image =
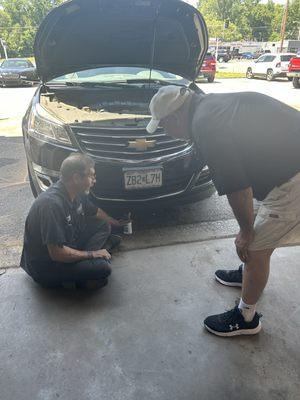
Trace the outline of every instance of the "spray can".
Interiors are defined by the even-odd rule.
[[[132,228],[131,213],[128,213],[128,215],[126,215],[124,219],[128,220],[128,221],[125,225],[124,223],[123,229],[123,233],[127,235],[131,235],[133,232]]]

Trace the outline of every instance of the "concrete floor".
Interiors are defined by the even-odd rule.
[[[1,312],[0,347],[0,400],[211,400],[300,400],[300,358],[300,294],[299,290],[300,270],[299,266],[300,248],[279,249],[274,256],[269,284],[260,303],[259,311],[264,314],[262,332],[254,337],[218,338],[203,330],[203,318],[209,314],[220,312],[233,304],[240,291],[235,288],[223,287],[212,278],[216,267],[238,265],[231,238],[118,253],[114,260],[114,271],[109,284],[104,290],[94,293],[52,291],[40,289],[22,271],[10,269],[0,277],[0,308]]]

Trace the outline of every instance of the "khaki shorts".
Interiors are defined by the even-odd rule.
[[[299,173],[280,186],[273,189],[262,202],[257,202],[256,208],[257,213],[254,225],[254,231],[255,233],[254,240],[248,249],[255,251],[275,248],[279,247],[300,245],[300,173]]]

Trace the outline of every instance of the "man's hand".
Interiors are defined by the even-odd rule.
[[[100,250],[92,251],[93,258],[103,258],[107,260],[110,260],[111,259],[111,255],[106,249],[102,249]]]
[[[117,220],[113,218],[112,217],[109,221],[110,225],[117,228],[120,228],[127,224],[127,223],[131,221],[131,219],[126,219],[128,220],[123,219]]]
[[[239,234],[237,235],[235,240],[236,250],[239,257],[242,262],[248,262],[249,260],[249,253],[248,249],[254,237],[254,232],[253,230],[249,231],[244,231],[240,230]]]

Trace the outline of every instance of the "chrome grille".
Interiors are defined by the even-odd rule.
[[[126,127],[122,128],[92,127],[73,125],[70,127],[84,152],[97,157],[113,159],[127,159],[142,160],[151,157],[158,157],[175,153],[185,149],[189,146],[189,143],[183,140],[171,138],[160,127],[155,134],[149,134],[145,128]],[[156,141],[154,147],[150,147],[146,150],[139,150],[129,147],[129,142],[133,142],[138,139],[145,139],[148,141]]]

